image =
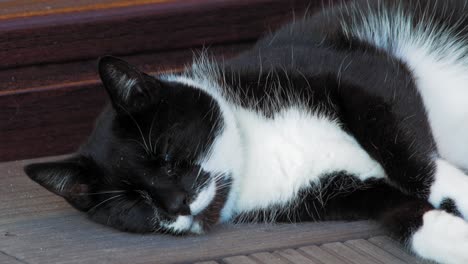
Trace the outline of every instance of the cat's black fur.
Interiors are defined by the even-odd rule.
[[[168,219],[177,214],[190,214],[187,204],[191,201],[199,188],[203,188],[208,176],[192,163],[205,153],[214,139],[214,132],[223,126],[216,105],[210,97],[200,91],[192,90],[187,92],[183,85],[160,81],[139,72],[121,61],[117,61],[118,66],[133,74],[140,74],[147,83],[141,85],[141,90],[134,90],[127,100],[130,104],[117,100],[113,100],[113,107],[108,106],[97,120],[96,127],[87,141],[80,149],[78,155],[65,161],[30,165],[25,171],[37,181],[55,193],[64,197],[76,208],[87,212],[93,220],[125,231],[140,232],[150,232],[155,230],[154,210],[158,211],[159,220]],[[63,186],[50,182],[50,173],[69,174],[71,179]],[[113,99],[112,81],[107,79],[109,72],[101,68],[101,75],[105,86]],[[100,65],[106,65],[106,59],[102,59]],[[147,138],[145,132],[154,136]],[[116,61],[108,56],[107,60]]]
[[[320,191],[314,184],[302,190],[294,204],[286,208],[273,207],[239,214],[233,217],[239,221],[302,221],[336,219],[378,219],[401,240],[406,241],[423,223],[423,214],[435,208],[427,200],[433,183],[436,166],[433,158],[437,150],[424,104],[411,71],[404,62],[372,44],[350,37],[343,32],[342,21],[352,23],[351,14],[346,12],[347,8],[337,6],[285,26],[272,35],[262,39],[251,49],[228,61],[219,64],[214,79],[220,83],[220,93],[228,103],[257,113],[267,119],[273,119],[278,111],[298,103],[312,111],[339,121],[343,130],[353,136],[364,150],[384,168],[387,178],[359,181],[356,176],[340,170],[329,172],[320,179]],[[226,126],[219,100],[201,89],[192,89],[189,84],[175,82],[167,77],[150,77],[122,61],[110,56],[100,60],[100,75],[112,101],[112,106],[107,107],[98,120],[94,132],[74,157],[66,161],[28,166],[25,171],[33,179],[55,193],[64,197],[77,209],[87,212],[93,220],[123,230],[136,232],[165,231],[181,233],[157,224],[162,221],[171,222],[179,215],[190,215],[189,204],[206,185],[209,179],[215,177],[220,191],[206,209],[195,217],[201,221],[204,231],[217,222],[230,191],[228,179],[203,170],[199,164]],[[466,2],[453,0],[445,2],[432,0],[399,1],[385,0],[386,5],[390,8],[397,4],[412,11],[416,21],[430,14],[437,23],[455,23],[460,36],[468,36],[468,20],[463,20]],[[380,2],[355,1],[364,13],[381,8]],[[457,215],[461,215],[454,200],[447,198],[439,208]],[[66,184],[61,184],[61,179],[59,175],[69,175]],[[188,70],[187,77],[198,75]],[[447,6],[452,6],[453,12],[446,12]]]

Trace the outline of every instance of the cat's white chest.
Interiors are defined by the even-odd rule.
[[[362,179],[373,177],[384,177],[383,168],[366,153],[354,139],[342,130],[337,122],[311,113],[298,108],[290,108],[278,113],[272,118],[266,118],[254,112],[246,110],[239,110],[236,114],[243,143],[243,152],[245,163],[241,172],[235,174],[233,189],[237,197],[235,207],[237,212],[241,212],[283,205],[293,202],[300,190],[311,186],[311,184],[318,183],[321,178],[334,172],[343,171],[353,174]]]

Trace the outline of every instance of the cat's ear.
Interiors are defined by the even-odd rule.
[[[120,59],[112,56],[106,56],[99,59],[99,72],[102,82],[108,93],[115,109],[119,111],[132,112],[137,112],[142,110],[151,105],[158,96],[159,94],[159,89],[162,85],[159,80],[140,71],[135,67]]]
[[[88,195],[91,183],[90,170],[84,157],[75,157],[63,161],[40,163],[27,165],[24,170],[31,179],[53,193],[58,195],[66,199],[74,206],[79,209],[84,210],[89,206]]]

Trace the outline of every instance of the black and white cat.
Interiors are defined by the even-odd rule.
[[[203,233],[216,223],[236,221],[297,221],[339,219],[377,219],[420,257],[444,263],[468,263],[468,203],[468,177],[463,170],[468,170],[468,2],[461,0],[364,0],[334,6],[285,26],[274,34],[259,41],[253,48],[226,62],[216,62],[203,55],[182,74],[149,76],[115,57],[103,57],[99,63],[99,72],[112,103],[98,119],[94,132],[73,158],[62,161],[28,166],[25,171],[35,181],[64,198],[76,208],[86,212],[92,220],[126,231],[139,232],[163,232],[175,234]]]

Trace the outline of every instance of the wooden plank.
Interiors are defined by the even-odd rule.
[[[246,256],[233,256],[235,257],[231,257],[225,258],[224,257],[223,262],[227,264],[259,264],[258,262]]]
[[[224,1],[214,0],[184,0],[91,11],[3,20],[0,24],[0,69],[47,63],[94,59],[105,54],[124,55],[147,52],[165,51],[207,45],[236,42],[256,39],[261,35],[291,19],[294,13],[298,15],[310,5],[310,0],[228,0]],[[319,2],[310,8],[321,6]]]
[[[398,258],[363,239],[357,239],[359,240],[354,240],[346,241],[344,244],[356,251],[366,255],[372,256],[374,258],[385,264],[405,264],[408,262],[405,262]]]
[[[133,263],[145,263],[151,261],[151,257],[158,256],[158,263],[168,263],[172,260],[185,261],[200,259],[220,258],[224,255],[247,254],[250,250],[255,252],[271,249],[272,245],[266,245],[276,237],[287,238],[274,246],[278,248],[295,246],[290,242],[302,237],[313,238],[329,225],[329,233],[340,232],[339,223],[326,223],[270,226],[262,225],[245,225],[220,228],[205,237],[194,237],[183,239],[166,236],[141,236],[116,232],[90,222],[82,215],[69,208],[65,202],[50,194],[26,178],[20,168],[32,161],[17,161],[0,164],[0,179],[4,184],[0,185],[0,205],[4,206],[4,201],[9,201],[12,206],[18,209],[24,207],[28,200],[33,204],[37,197],[29,197],[23,192],[31,192],[44,195],[56,200],[63,205],[58,211],[67,211],[69,214],[59,215],[47,214],[31,215],[21,218],[16,218],[15,222],[0,222],[0,233],[4,238],[0,243],[0,250],[7,253],[14,262],[17,258],[32,262],[89,263],[100,259],[129,261],[138,260]],[[352,240],[344,243],[327,244],[322,247],[353,263],[378,263],[375,259],[384,260],[371,253],[386,250],[400,259],[402,255],[410,258],[404,260],[410,263],[424,263],[402,251],[400,246],[386,237],[378,237],[369,239],[378,249],[362,240]],[[301,247],[298,251],[291,249],[277,251],[273,254],[265,252],[261,253],[253,253],[248,257],[226,258],[233,263],[241,263],[246,260],[269,263],[273,260],[281,264],[283,259],[295,263],[314,263],[314,259],[321,261],[315,263],[348,263],[339,258],[330,258],[330,254],[315,246]],[[300,242],[306,244],[318,244],[322,241],[313,239]],[[11,217],[4,214],[4,210],[0,208],[1,220]],[[332,235],[335,241],[344,241],[340,236]],[[121,252],[138,251],[128,256]],[[243,245],[233,251],[232,246]],[[388,258],[382,263],[393,263]],[[180,252],[185,252],[185,256],[179,257]],[[41,208],[41,205],[34,205],[33,208]],[[10,199],[12,195],[21,199]],[[355,229],[351,223],[348,229]],[[250,240],[245,241],[247,233]],[[286,239],[293,235],[295,239]],[[41,161],[58,158],[52,157]],[[78,255],[87,257],[76,258]],[[274,258],[279,255],[283,258]],[[308,233],[312,228],[314,232]],[[360,254],[363,250],[366,254]],[[59,260],[56,256],[62,256]],[[357,252],[351,250],[356,248]]]
[[[26,263],[19,260],[14,257],[8,255],[0,251],[0,263],[5,264],[23,264]]]
[[[23,166],[31,162],[27,160],[4,163],[0,163],[0,225],[12,223],[26,219],[40,218],[44,216],[51,218],[58,218],[73,215],[78,215],[78,212],[70,210],[70,206],[59,197],[52,194],[40,188],[26,176],[22,170]],[[57,160],[68,156],[61,156],[57,157],[40,159],[40,161]],[[15,234],[7,231],[7,236],[15,236]]]
[[[152,3],[170,2],[174,2],[174,0],[84,0],[74,1],[52,0],[4,0],[0,2],[0,20],[33,16],[39,16],[63,13],[78,12],[94,10],[106,9],[136,5],[140,5]]]
[[[295,264],[320,264],[320,262],[318,262],[312,258],[306,256],[295,250],[291,249],[285,249],[287,250],[276,251],[275,253],[283,257],[291,262]],[[329,262],[327,263],[331,263],[333,262]]]
[[[433,262],[431,262],[422,260],[404,250],[400,244],[386,236],[378,236],[376,237],[370,238],[369,241],[377,246],[408,263],[421,264],[428,264]]]
[[[0,161],[12,160],[22,157],[44,156],[50,153],[61,154],[73,151],[87,136],[91,131],[95,119],[107,101],[106,91],[97,88],[98,82],[81,82],[65,86],[40,89],[0,95],[0,104],[3,108],[0,112],[0,144],[2,148],[0,155]]]
[[[338,257],[338,256],[333,255],[317,246],[313,245],[315,246],[300,247],[299,252],[303,253],[306,255],[318,260],[322,263],[344,264],[346,264],[351,263],[347,261]]]
[[[74,12],[67,14],[54,14],[46,16],[35,16],[19,19],[4,19],[0,25],[0,102],[2,109],[0,113],[0,161],[5,161],[68,153],[75,150],[91,131],[93,122],[106,100],[96,75],[96,58],[105,54],[110,54],[123,56],[143,69],[152,73],[181,67],[191,56],[190,49],[206,45],[225,51],[224,55],[229,56],[251,45],[252,41],[290,19],[294,11],[297,17],[308,7],[310,12],[321,7],[322,3],[303,0],[270,0],[242,1],[232,0],[225,1],[211,0],[180,0],[142,5],[144,0],[136,0],[135,5],[116,9],[115,3],[122,0],[101,0],[104,6],[108,5],[109,9]],[[19,0],[23,2],[0,1],[12,9],[24,3],[32,9],[50,5],[50,9],[59,8],[61,4],[79,9],[76,5],[91,5],[92,0],[81,0],[66,4],[56,0],[49,2],[45,1]],[[19,11],[4,11],[10,15]]]
[[[343,243],[336,243],[324,245],[325,248],[332,249],[333,255],[317,246],[311,246],[303,247],[298,250],[289,248],[275,251],[274,253],[264,252],[255,253],[248,256],[243,255],[226,258],[226,263],[252,263],[252,260],[266,264],[283,264],[287,263],[294,264],[335,264],[358,263],[381,263],[394,264],[417,263],[426,263],[420,261],[414,262],[413,260],[406,262],[377,246],[363,239],[356,239],[347,241]],[[401,250],[399,246],[392,241],[387,239],[387,237],[376,237],[371,239],[388,245],[389,241],[392,245],[391,251]]]
[[[330,243],[322,245],[321,248],[346,260],[354,264],[382,264],[381,262],[376,259],[370,258],[370,257],[357,252],[348,247],[342,243],[338,242],[334,242],[336,243]]]
[[[77,83],[83,81],[93,81],[97,83],[99,79],[97,68],[97,57],[90,60],[75,61],[60,63],[51,63],[39,66],[35,65],[18,68],[7,69],[0,71],[0,95],[2,90],[12,92],[19,90],[24,90],[48,87],[58,87],[73,83]],[[150,73],[168,72],[183,68],[186,65],[190,64],[194,55],[200,54],[203,47],[191,47],[193,48],[162,52],[139,54],[124,56],[122,58],[145,72]],[[237,43],[221,45],[212,45],[206,49],[208,54],[219,59],[223,58],[227,59],[239,53],[252,46],[253,42]]]
[[[63,154],[74,151],[86,138],[93,128],[95,119],[107,101],[107,95],[97,79],[96,61],[89,61],[72,64],[47,66],[46,69],[32,67],[28,70],[16,72],[9,72],[15,76],[15,82],[21,82],[23,89],[0,93],[0,104],[3,108],[0,112],[0,145],[2,149],[0,153],[0,161],[7,161],[22,158],[31,158],[41,156]],[[183,50],[169,53],[131,56],[126,59],[148,72],[179,68],[192,61],[193,53],[199,53],[201,50]],[[228,58],[246,48],[249,44],[239,45],[216,46],[209,50],[211,55],[217,58]],[[5,73],[0,71],[0,76],[11,80]],[[53,76],[46,80],[42,80],[40,76]],[[34,85],[45,86],[41,88],[35,88]],[[92,80],[83,81],[89,78]]]
[[[200,236],[178,237],[158,234],[142,235],[123,233],[91,222],[82,214],[71,208],[61,199],[47,191],[27,178],[22,170],[23,165],[35,162],[59,159],[51,156],[50,158],[0,163],[0,216],[0,251],[29,263],[155,263],[170,263],[191,262],[222,259],[228,256],[247,255],[259,252],[270,252],[279,249],[354,239],[383,234],[382,230],[377,225],[367,222],[330,222],[268,225],[262,224],[250,224],[218,226],[206,235]],[[16,208],[17,212],[13,214],[12,208]]]
[[[207,235],[196,237],[174,237],[163,235],[149,235],[143,236],[118,232],[91,222],[81,214],[67,216],[55,217],[44,215],[37,217],[32,216],[29,220],[22,220],[7,224],[0,225],[0,234],[11,234],[0,241],[0,249],[30,262],[49,263],[61,262],[72,263],[85,263],[95,261],[101,261],[129,263],[143,263],[152,261],[156,255],[159,263],[167,263],[193,261],[208,259],[217,259],[226,255],[247,254],[262,251],[293,246],[297,243],[309,244],[309,240],[301,235],[312,237],[316,233],[320,233],[323,228],[329,229],[329,236],[335,238],[344,229],[337,223],[309,223],[298,226],[288,225],[281,225],[268,228],[262,225],[219,226]],[[284,240],[271,242],[278,237],[287,238]],[[249,237],[247,242],[245,237]]]
[[[259,263],[268,264],[290,264],[277,255],[272,254],[268,252],[258,252],[260,253],[251,254],[249,257],[259,262]]]

